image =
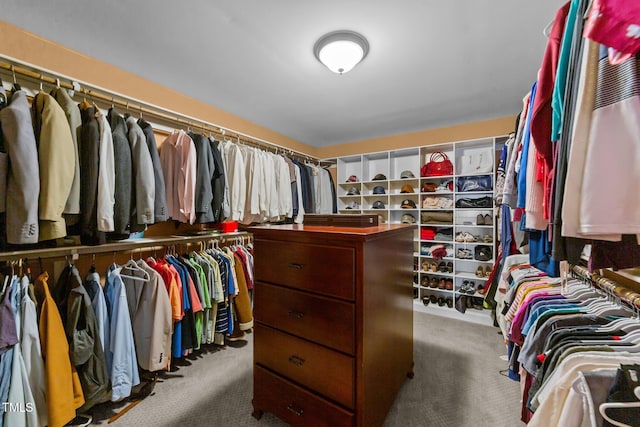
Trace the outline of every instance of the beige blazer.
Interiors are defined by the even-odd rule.
[[[70,193],[66,203],[64,214],[80,214],[80,165],[78,155],[78,144],[80,131],[82,123],[80,111],[77,105],[69,95],[66,89],[60,88],[53,88],[51,94],[58,103],[64,112],[69,125],[74,146],[74,156],[75,162],[74,177]],[[67,222],[73,221],[76,224],[80,217],[70,218],[66,217]]]
[[[126,266],[122,266],[121,275],[125,288],[133,332],[138,364],[143,369],[151,371],[166,369],[169,361],[171,348],[172,320],[171,306],[165,284],[160,275],[140,259],[139,263],[142,269],[147,273],[149,280],[145,281],[137,280],[131,277],[141,278],[145,276],[143,272],[137,269]]]
[[[71,190],[75,174],[76,157],[74,144],[69,125],[64,112],[57,102],[48,94],[40,92],[35,97],[32,103],[32,107],[34,114],[34,125],[38,151],[40,178],[39,211],[40,229],[39,241],[61,238],[66,235],[66,223],[62,216]]]

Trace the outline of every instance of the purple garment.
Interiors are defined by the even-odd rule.
[[[640,263],[640,246],[637,244],[636,235],[623,235],[620,242],[599,241],[597,240],[592,242],[591,254],[588,264],[589,271],[592,272],[597,269],[610,268],[616,270],[637,267]]]
[[[18,343],[17,331],[16,327],[15,316],[11,304],[11,293],[12,287],[10,282],[7,288],[3,299],[0,305],[0,354],[4,353],[8,348]]]

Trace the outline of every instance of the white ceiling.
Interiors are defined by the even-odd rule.
[[[522,98],[536,77],[546,42],[543,31],[564,1],[502,0],[321,0],[153,0],[107,1],[85,0],[3,0],[1,19],[44,37],[114,65],[310,145],[317,147],[517,114]],[[336,29],[349,29],[362,33],[370,43],[369,56],[351,72],[342,76],[332,73],[316,61],[312,49],[317,38]]]

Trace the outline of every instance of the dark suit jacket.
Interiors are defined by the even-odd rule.
[[[80,231],[81,243],[85,245],[98,245],[106,242],[106,234],[97,230],[97,203],[98,187],[99,165],[100,131],[98,122],[95,116],[96,110],[94,106],[89,106],[88,108],[80,110],[82,123],[79,142],[80,150],[80,169],[81,173],[80,188],[80,206],[81,210],[80,223]]]
[[[225,174],[224,163],[217,143],[212,137],[209,141],[214,160],[215,168],[213,173],[212,188],[213,194],[212,205],[212,210],[214,218],[214,222],[222,222],[224,218],[223,206],[225,193]]]
[[[115,181],[114,229],[114,232],[108,236],[113,239],[125,239],[129,237],[130,229],[130,220],[132,208],[132,191],[133,187],[132,178],[132,165],[131,152],[127,136],[127,128],[124,119],[112,107],[108,113],[107,117],[111,127],[114,149]]]
[[[189,136],[193,141],[196,148],[197,157],[195,197],[196,223],[205,223],[214,221],[214,216],[211,207],[213,198],[212,183],[212,177],[215,166],[214,161],[209,142],[206,137],[200,134],[195,134],[190,132]]]

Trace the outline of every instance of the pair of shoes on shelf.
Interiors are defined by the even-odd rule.
[[[452,298],[448,297],[447,298],[443,297],[438,297],[437,301],[438,305],[438,306],[442,307],[446,305],[447,307],[452,308],[453,306],[453,302]]]
[[[473,259],[473,255],[471,250],[464,248],[459,248],[456,253],[456,258],[461,259]]]
[[[493,218],[491,215],[487,214],[483,215],[484,214],[478,214],[476,218],[476,225],[485,225],[492,226],[493,224]]]
[[[477,267],[475,274],[478,277],[482,278],[486,277],[489,278],[492,272],[492,266],[488,265],[486,267],[480,266]]]
[[[482,241],[485,243],[492,243],[493,241],[493,236],[489,234],[487,234],[482,236]]]
[[[472,233],[464,232],[460,232],[458,233],[457,233],[455,238],[456,242],[466,242],[470,243],[478,241],[478,237],[471,234]]]
[[[464,294],[470,295],[474,295],[476,291],[475,283],[473,281],[469,281],[465,280],[462,285],[458,290],[459,293]]]

